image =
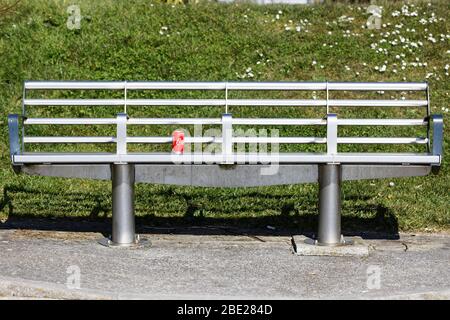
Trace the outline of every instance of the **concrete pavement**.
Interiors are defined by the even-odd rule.
[[[41,231],[14,229],[0,230],[0,296],[4,299],[14,298],[83,299],[247,299],[405,299],[450,299],[450,234],[401,234],[399,240],[363,240],[370,248],[369,257],[322,257],[293,255],[292,237],[285,235],[248,236],[240,233],[239,229],[233,229],[231,234],[209,234],[196,231],[179,234],[165,234],[150,228],[145,236],[153,242],[150,249],[113,249],[101,246],[95,242],[103,236],[95,232]]]

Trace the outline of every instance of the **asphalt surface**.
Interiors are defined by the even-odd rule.
[[[97,242],[103,235],[95,232],[41,231],[14,229],[2,229],[0,233],[0,298],[99,299],[305,299],[450,299],[450,234],[401,234],[399,240],[362,240],[370,247],[370,255],[366,257],[330,257],[300,256],[293,254],[292,237],[285,235],[240,235],[237,229],[230,234],[191,234],[184,232],[180,234],[165,234],[153,229],[145,236],[152,241],[152,247],[144,249],[114,249],[101,246]]]

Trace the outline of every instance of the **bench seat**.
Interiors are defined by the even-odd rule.
[[[378,164],[382,163],[387,164],[416,164],[439,165],[441,159],[439,155],[435,155],[428,153],[340,153],[336,154],[318,153],[287,153],[273,154],[243,153],[235,153],[231,155],[233,164],[290,163],[309,163],[314,164],[325,163]],[[29,164],[52,163],[58,164],[73,163],[93,164],[100,163],[152,163],[156,164],[161,163],[182,163],[186,164],[195,163],[221,163],[224,157],[220,154],[216,155],[192,153],[187,153],[180,155],[176,155],[169,153],[134,153],[130,152],[122,155],[114,153],[41,153],[35,152],[29,153],[25,153],[13,155],[13,164]]]

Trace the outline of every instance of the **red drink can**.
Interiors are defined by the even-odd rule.
[[[175,130],[172,134],[172,152],[176,154],[182,154],[184,151],[184,142],[185,136],[183,131],[181,130]]]

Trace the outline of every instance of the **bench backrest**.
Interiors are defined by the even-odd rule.
[[[430,111],[429,87],[427,83],[381,83],[293,82],[117,82],[27,81],[24,85],[22,147],[25,152],[27,144],[44,144],[87,143],[91,144],[108,143],[116,144],[116,154],[129,154],[129,144],[163,144],[172,143],[172,136],[130,136],[127,127],[140,125],[177,126],[192,125],[219,126],[221,134],[209,136],[198,136],[186,137],[185,144],[218,144],[220,148],[224,163],[236,162],[231,156],[234,152],[237,144],[267,143],[272,144],[326,144],[326,154],[333,155],[338,153],[338,144],[357,145],[381,144],[422,145],[424,153],[441,156],[442,150],[442,120],[439,116],[433,117]],[[116,125],[115,135],[110,136],[31,136],[27,134],[29,127],[36,125]],[[134,117],[130,109],[146,106],[174,108],[188,106],[193,108],[208,106],[222,108],[223,114],[219,117],[200,118],[154,117]],[[59,106],[68,108],[84,106],[124,108],[114,117],[37,117],[28,117],[29,109],[37,106],[46,107]],[[237,126],[261,127],[266,126],[319,126],[327,128],[323,136],[237,136],[232,131]],[[318,110],[321,116],[310,118],[266,118],[262,113],[260,117],[242,118],[233,117],[229,110],[237,107],[267,107],[278,108],[287,107],[310,108]],[[340,136],[337,129],[341,127],[373,127],[423,127],[423,136],[382,136]],[[71,98],[66,96],[55,98],[43,98],[39,96],[40,92],[72,92],[98,89],[102,94],[93,98]],[[154,91],[180,92],[180,98],[165,98],[131,97],[135,91],[143,94]],[[388,95],[394,91],[413,94],[416,98],[410,99],[398,97],[391,99],[379,99],[382,94]],[[216,92],[222,94],[221,98],[205,98],[196,96],[193,91]],[[381,110],[387,109],[401,110],[395,114],[408,117],[386,117]],[[244,92],[256,93],[250,98],[233,98],[233,94]],[[353,109],[352,117],[341,117],[336,110]],[[431,144],[432,118],[437,124],[433,145]],[[364,113],[370,109],[375,117],[369,118],[354,117]],[[296,92],[309,92],[309,98],[293,97]],[[266,92],[276,98],[262,98],[262,91]],[[104,98],[105,93],[113,92],[114,98]],[[321,98],[311,97],[312,91]],[[77,113],[68,111],[69,116]],[[414,111],[409,113],[405,109]],[[361,98],[364,93],[367,97]]]

